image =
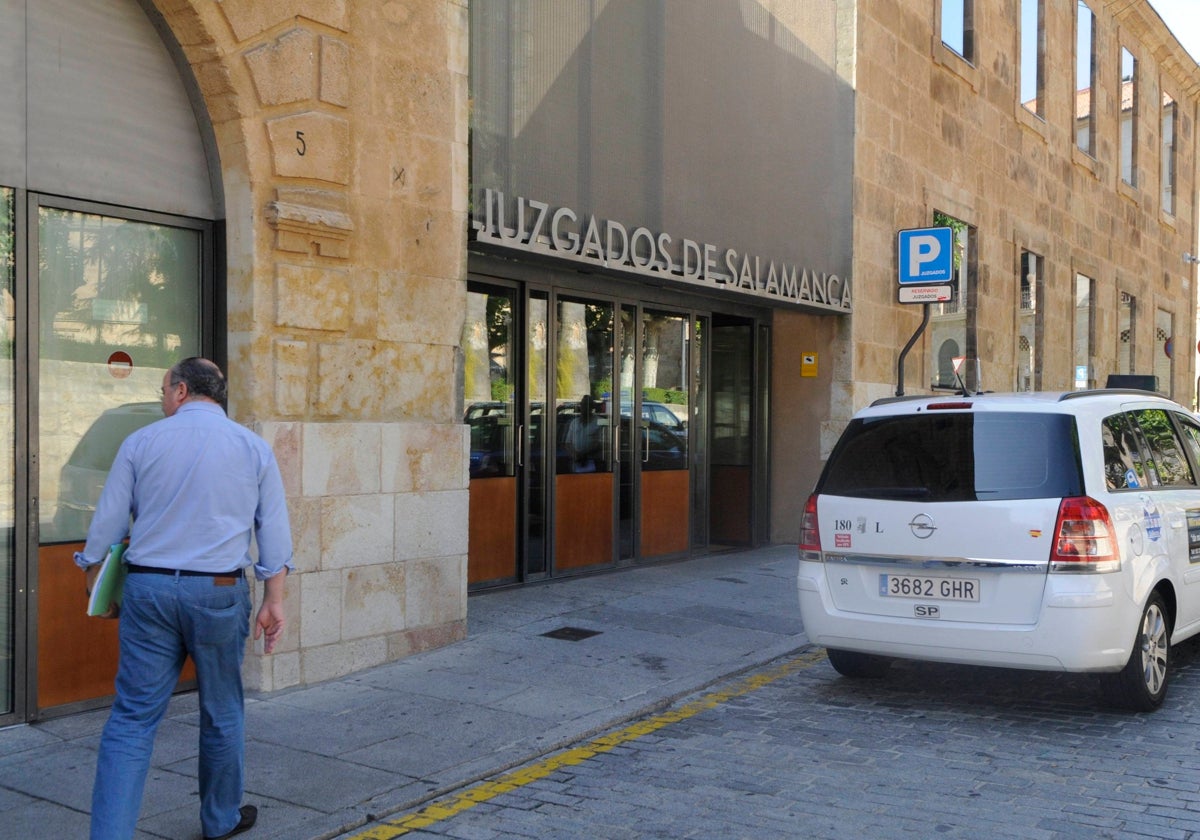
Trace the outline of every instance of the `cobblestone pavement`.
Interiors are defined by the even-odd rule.
[[[1200,837],[1200,644],[1188,643],[1174,650],[1173,682],[1165,706],[1154,714],[1134,715],[1104,709],[1094,677],[898,662],[884,680],[850,680],[837,676],[819,648],[681,703],[668,711],[443,799],[419,811],[398,815],[347,838],[435,837],[458,838],[765,838],[1173,838]]]

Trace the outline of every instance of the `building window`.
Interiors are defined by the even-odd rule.
[[[1081,390],[1094,387],[1091,364],[1095,315],[1094,300],[1094,280],[1081,274],[1076,274],[1075,283],[1074,345],[1074,389]]]
[[[976,283],[977,261],[975,255],[976,230],[962,221],[940,212],[934,212],[933,225],[951,227],[954,233],[953,274],[954,293],[951,302],[931,304],[931,355],[930,364],[932,388],[966,388],[974,390],[980,387],[979,366],[976,335]]]
[[[1045,117],[1044,97],[1045,36],[1044,25],[1044,0],[1021,0],[1020,39],[1020,102],[1029,112]]]
[[[1084,0],[1078,0],[1076,19],[1076,76],[1075,109],[1076,140],[1078,148],[1091,156],[1095,155],[1094,134],[1094,100],[1093,89],[1096,64],[1095,37],[1095,20],[1093,12]]]
[[[1121,104],[1120,127],[1120,156],[1122,181],[1131,186],[1137,186],[1137,117],[1138,111],[1137,60],[1127,48],[1121,48]]]
[[[1156,377],[1159,391],[1169,396],[1173,396],[1173,345],[1174,317],[1172,313],[1165,310],[1157,309],[1155,315],[1154,373]]]
[[[1136,298],[1125,292],[1120,292],[1120,298],[1118,316],[1117,367],[1117,373],[1125,375],[1134,373],[1133,366],[1135,355],[1134,351],[1136,343]]]
[[[941,36],[944,44],[969,62],[974,62],[974,45],[973,0],[941,0]]]
[[[1161,130],[1162,138],[1161,167],[1162,211],[1170,215],[1175,215],[1176,155],[1176,124],[1177,104],[1171,96],[1164,92],[1162,107],[1162,125]]]
[[[1041,367],[1039,354],[1042,328],[1040,299],[1042,295],[1042,257],[1029,251],[1021,251],[1019,294],[1019,330],[1016,391],[1039,390],[1041,385]]]

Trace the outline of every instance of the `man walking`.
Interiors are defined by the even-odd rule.
[[[115,683],[116,697],[102,735],[93,790],[91,840],[127,840],[134,835],[156,732],[188,654],[194,662],[199,689],[199,782],[202,831],[206,840],[232,837],[254,826],[258,809],[242,804],[244,761],[244,711],[241,672],[252,604],[244,570],[252,564],[256,579],[264,582],[264,597],[255,621],[254,638],[265,637],[265,652],[271,653],[283,632],[286,573],[293,569],[291,536],[281,476],[269,444],[225,415],[226,381],[216,363],[191,357],[174,365],[163,377],[162,394],[163,419],[132,433],[122,444],[107,479],[83,550],[74,559],[86,572],[89,593],[107,548],[129,536],[128,570],[119,617],[119,664]],[[252,537],[258,540],[258,559],[254,563],[249,552]]]

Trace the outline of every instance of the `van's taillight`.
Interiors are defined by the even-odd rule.
[[[821,562],[822,558],[817,510],[817,497],[814,493],[807,500],[802,517],[799,545],[800,559]]]
[[[1089,497],[1063,498],[1060,504],[1050,556],[1050,571],[1055,572],[1096,573],[1117,571],[1120,567],[1115,531],[1110,515],[1104,505]]]

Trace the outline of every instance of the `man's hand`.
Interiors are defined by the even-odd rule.
[[[96,563],[85,568],[85,581],[86,595],[90,598],[92,592],[99,574],[102,564]]]
[[[265,636],[264,651],[268,654],[272,653],[278,640],[282,637],[285,621],[283,603],[265,600],[258,611],[254,633],[254,639],[257,640]]]
[[[282,636],[285,623],[284,600],[287,571],[286,569],[264,581],[264,595],[262,604],[257,614],[253,638],[257,640],[265,634],[264,651],[268,654],[272,653],[276,644]]]
[[[85,587],[87,596],[90,597],[95,586],[101,568],[101,564],[95,564],[85,568]],[[113,603],[104,614],[95,617],[106,619],[114,619],[118,617],[119,613],[119,605]]]

